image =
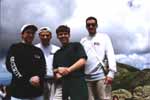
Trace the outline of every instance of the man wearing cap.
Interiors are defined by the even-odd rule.
[[[60,84],[55,82],[54,80],[53,67],[52,68],[53,57],[54,53],[59,49],[59,47],[51,43],[50,44],[51,37],[52,39],[52,34],[50,29],[47,27],[43,27],[41,28],[40,28],[39,32],[39,36],[41,43],[38,43],[36,46],[40,48],[43,52],[45,57],[47,69],[47,72],[45,77],[44,90],[44,100],[62,100],[62,89]]]
[[[10,86],[11,100],[43,100],[43,90],[44,86],[43,83],[44,77],[46,73],[46,64],[43,52],[38,48],[31,44],[34,38],[35,32],[37,31],[37,27],[35,25],[27,24],[28,25],[24,25],[21,29],[21,36],[22,40],[20,43],[12,44],[8,52],[6,60],[6,66],[8,70],[12,75],[12,80]]]

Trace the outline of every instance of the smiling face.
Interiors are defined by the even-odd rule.
[[[34,38],[35,32],[37,32],[32,29],[26,29],[22,34],[22,38],[24,42],[28,44],[32,44],[32,42]]]
[[[39,33],[39,35],[41,42],[43,45],[44,46],[48,46],[51,38],[51,32],[47,31],[48,30],[43,30],[43,31]]]
[[[97,21],[94,19],[87,19],[86,22],[86,27],[88,31],[90,36],[94,36],[96,33],[97,25]]]
[[[58,32],[57,35],[57,37],[63,46],[64,46],[69,43],[70,34],[67,32]]]
[[[61,25],[56,29],[57,37],[63,46],[67,45],[69,43],[70,33],[70,28],[68,26],[64,25]]]

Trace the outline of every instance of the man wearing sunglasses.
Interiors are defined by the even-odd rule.
[[[111,100],[111,86],[114,75],[114,74],[116,71],[116,64],[114,52],[111,41],[107,34],[101,33],[97,33],[97,30],[96,30],[98,26],[97,19],[94,17],[88,17],[86,20],[86,28],[89,34],[89,35],[80,40],[82,45],[83,45],[88,57],[88,59],[85,67],[85,71],[86,79],[88,87],[89,95],[89,100]],[[103,60],[105,56],[106,55],[108,59],[109,71],[107,75],[105,73],[104,67]]]

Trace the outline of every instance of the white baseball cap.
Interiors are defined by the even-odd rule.
[[[51,31],[49,27],[42,27],[39,29],[39,33],[43,32],[44,31],[50,32],[51,34]]]

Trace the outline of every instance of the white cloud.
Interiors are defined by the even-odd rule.
[[[137,68],[142,69],[146,68],[150,68],[150,62],[148,60],[150,56],[149,57],[150,54],[140,55],[134,53],[132,54],[127,55],[123,54],[116,55],[116,60],[119,62],[131,65]]]
[[[89,16],[95,16],[98,20],[99,28],[98,26],[98,31],[105,32],[111,37],[116,54],[122,54],[118,56],[119,61],[125,62],[132,65],[139,66],[147,66],[149,55],[145,57],[144,53],[145,54],[149,53],[150,49],[150,45],[148,44],[150,41],[150,8],[149,3],[150,5],[150,0],[70,0],[42,0],[44,1],[38,0],[29,0],[31,1],[24,0],[18,1],[20,0],[12,0],[14,1],[6,0],[2,0],[1,4],[2,12],[1,16],[2,20],[1,27],[6,34],[0,34],[0,39],[3,40],[0,44],[1,48],[2,47],[6,46],[5,43],[9,44],[13,42],[20,37],[16,34],[21,26],[25,23],[34,23],[40,26],[48,26],[53,29],[51,30],[55,33],[55,27],[61,24],[66,24],[71,27],[71,31],[72,35],[71,36],[72,40],[76,40],[79,41],[81,37],[82,37],[88,34],[85,28],[85,19]],[[53,38],[53,42],[57,40]]]

